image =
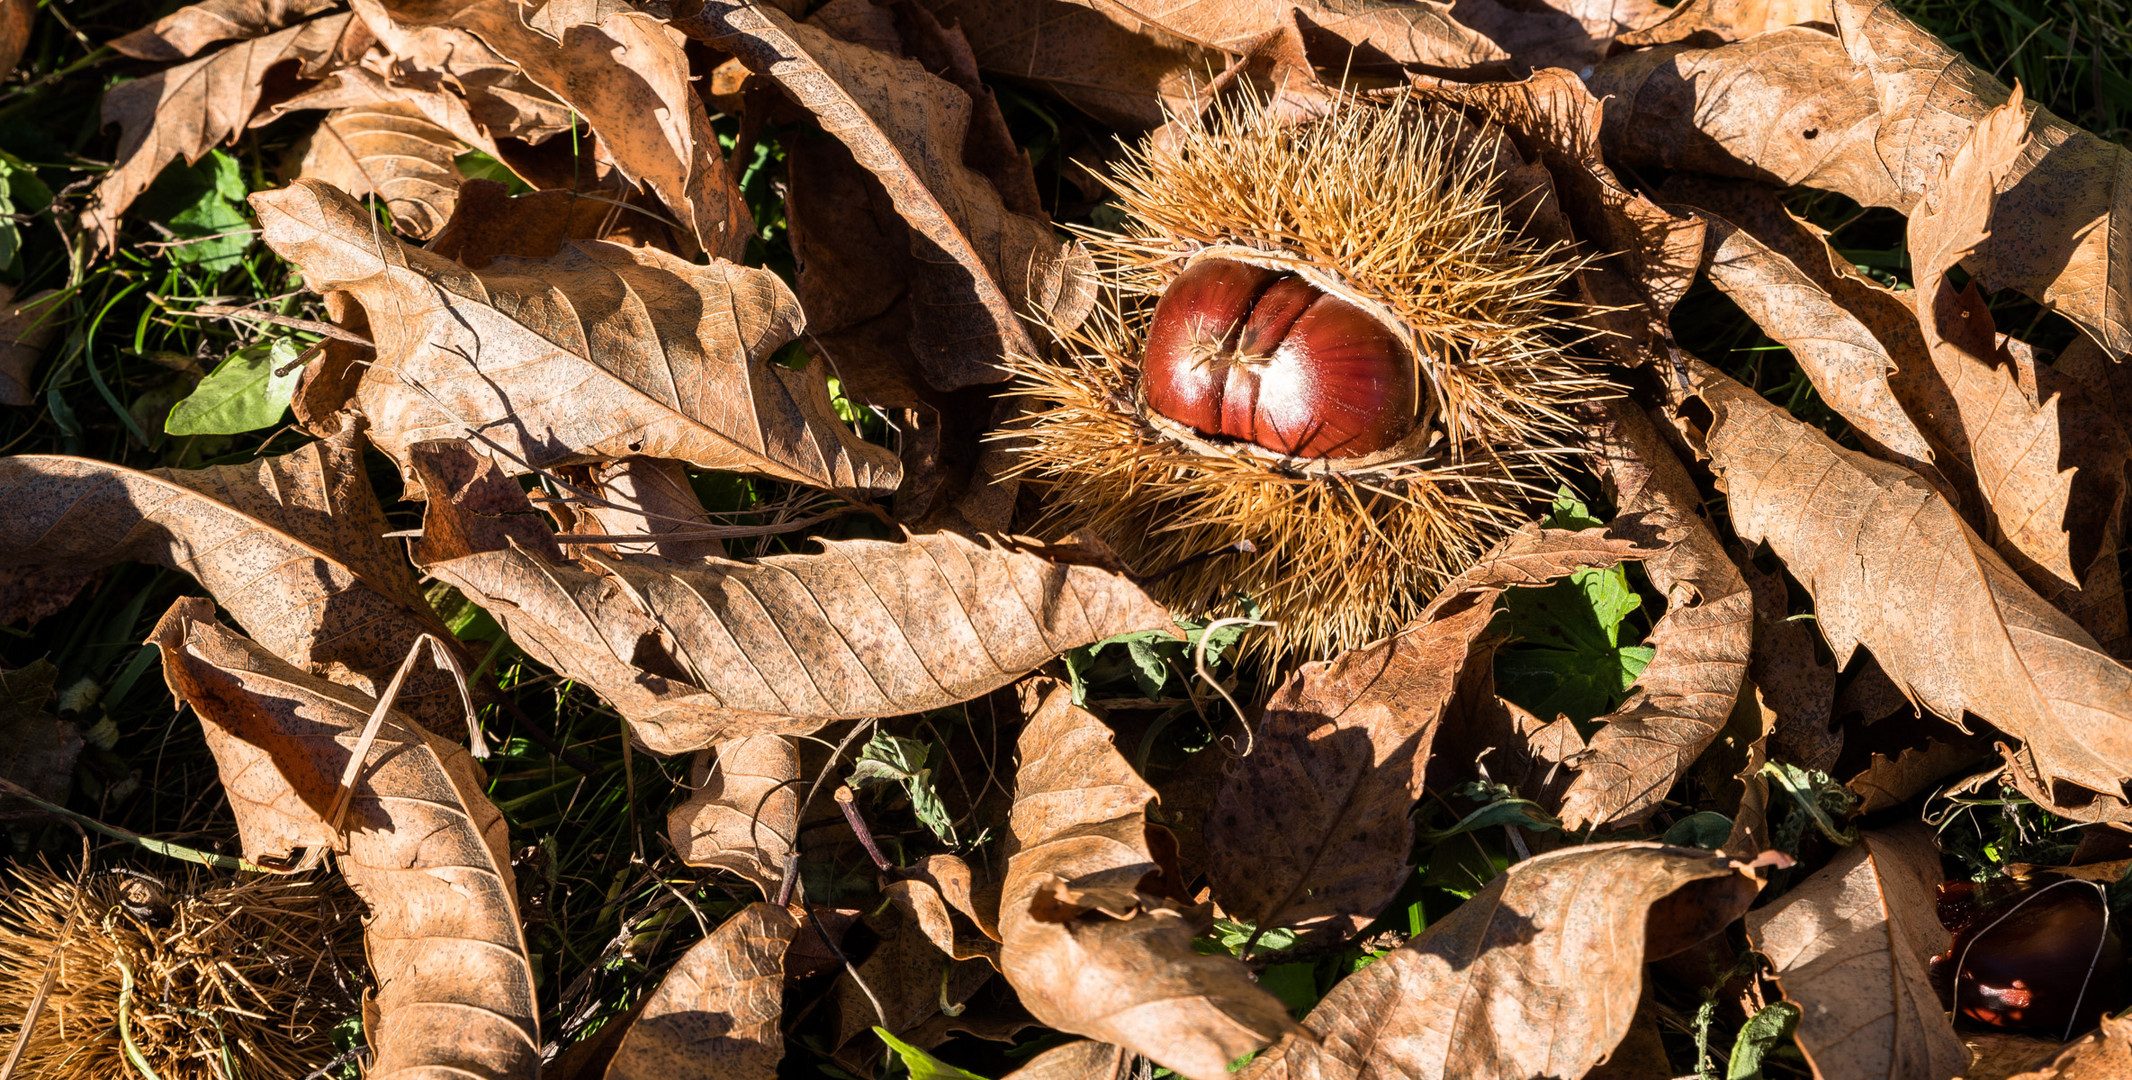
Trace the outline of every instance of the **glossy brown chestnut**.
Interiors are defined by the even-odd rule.
[[[2102,1015],[2125,1004],[2127,967],[2124,946],[2110,922],[2102,891],[2089,882],[2066,880],[2043,886],[1979,886],[1962,880],[1941,885],[1938,906],[1942,923],[1955,934],[1948,954],[1931,958],[1930,975],[1944,1005],[1971,1021],[2064,1039],[2096,1025]]]
[[[1419,373],[1408,350],[1385,324],[1348,301],[1327,294],[1296,275],[1227,259],[1205,258],[1194,263],[1171,283],[1158,303],[1148,337],[1142,375],[1145,403],[1153,410],[1204,435],[1246,441],[1287,455],[1323,458],[1355,457],[1386,449],[1407,435],[1415,425]]]

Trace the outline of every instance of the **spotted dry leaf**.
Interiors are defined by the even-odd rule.
[[[1815,600],[1817,624],[1843,667],[1864,644],[1899,688],[1950,721],[1972,712],[2022,742],[2031,796],[2057,811],[2125,815],[2124,779],[2132,774],[2132,670],[2111,659],[2079,625],[2037,596],[1943,498],[1906,469],[1848,449],[1711,367],[1698,363],[1692,368],[1696,394],[1711,413],[1702,441],[1738,534],[1749,543],[1766,542]]]
[[[299,849],[333,850],[341,874],[368,908],[364,937],[375,988],[365,1005],[370,1077],[456,1076],[513,1080],[536,1074],[540,1048],[533,974],[516,908],[507,824],[482,792],[487,780],[466,749],[413,723],[396,710],[387,713],[337,831],[325,819],[346,765],[376,703],[372,697],[295,669],[257,644],[213,621],[213,603],[185,597],[162,618],[150,640],[160,648],[167,682],[201,719],[248,859],[285,865]]]
[[[914,272],[908,289],[912,312],[910,343],[929,382],[948,390],[1006,378],[998,359],[1010,352],[1037,355],[1023,318],[1033,308],[1046,310],[1060,324],[1077,324],[1095,301],[1087,254],[1078,245],[1061,241],[1043,217],[1009,211],[991,182],[961,161],[971,112],[967,93],[913,60],[839,39],[816,27],[795,23],[776,10],[730,0],[709,0],[697,15],[675,21],[688,34],[738,56],[752,71],[775,80],[881,182],[908,227]]]
[[[1761,884],[1741,862],[1707,852],[1639,842],[1574,846],[1519,862],[1422,934],[1335,985],[1303,1021],[1311,1039],[1292,1038],[1239,1071],[1237,1080],[1361,1080],[1392,1076],[1417,1080],[1526,1080],[1539,1076],[1582,1077],[1621,1043],[1634,1022],[1646,962],[1672,955],[1723,929],[1747,910]]]
[[[1682,42],[1704,43],[1708,37],[1731,43],[1790,26],[1832,22],[1830,0],[1684,0],[1663,20],[1620,35],[1618,42],[1625,47],[1638,48]]]
[[[1196,953],[1191,940],[1201,927],[1196,913],[1177,899],[1141,891],[1164,876],[1147,840],[1146,807],[1155,794],[1111,743],[1111,732],[1097,717],[1073,705],[1068,688],[1047,680],[1034,685],[1034,710],[1019,739],[1013,803],[1005,835],[1007,866],[999,910],[1002,971],[1032,1016],[1047,1026],[1138,1051],[1189,1080],[1225,1080],[1230,1062],[1296,1029],[1285,1008],[1230,955]]]
[[[425,601],[403,556],[379,536],[389,530],[362,466],[360,436],[353,429],[283,455],[209,469],[140,471],[89,459],[42,455],[0,457],[0,497],[11,510],[0,518],[0,564],[29,579],[80,578],[105,566],[133,560],[169,567],[191,575],[260,643],[295,665],[374,694],[380,690],[421,632],[457,645]],[[441,730],[464,730],[463,709],[449,675],[424,662],[411,672],[399,708]]]
[[[1206,823],[1207,866],[1213,898],[1232,916],[1265,928],[1291,928],[1317,945],[1342,941],[1370,922],[1409,877],[1412,819],[1434,738],[1466,663],[1469,649],[1494,615],[1496,600],[1506,588],[1539,586],[1583,568],[1654,556],[1663,548],[1613,535],[1527,528],[1509,538],[1439,594],[1417,620],[1382,642],[1302,667],[1274,692],[1255,731],[1252,750],[1227,772]]]
[[[798,831],[800,757],[792,742],[777,735],[759,735],[722,742],[712,747],[713,761],[686,797],[667,817],[668,835],[682,861],[689,865],[727,870],[757,885],[767,899],[777,896]]]
[[[43,290],[17,302],[13,286],[0,285],[0,405],[27,406],[34,400],[34,374],[37,363],[61,327],[64,308],[52,299],[59,295],[56,290]]]
[[[513,471],[643,455],[682,459],[704,468],[746,472],[847,492],[892,491],[900,466],[891,451],[865,443],[837,418],[819,370],[796,371],[771,362],[772,354],[801,330],[804,321],[789,290],[773,273],[719,261],[700,267],[661,250],[573,240],[549,260],[498,259],[476,272],[382,233],[359,203],[319,180],[298,180],[287,188],[252,195],[269,246],[300,268],[310,289],[351,294],[366,310],[378,350],[354,394],[379,448],[406,466],[408,443],[481,432]]]
[[[745,563],[719,559],[687,563],[585,554],[587,569],[553,563],[518,546],[425,567],[490,611],[530,655],[595,689],[631,721],[639,739],[659,753],[678,753],[746,735],[808,733],[830,720],[907,714],[951,705],[988,693],[1072,648],[1122,633],[1170,626],[1169,614],[1126,577],[1109,569],[1054,561],[1052,547],[942,533],[914,536],[903,542],[825,540],[820,554],[776,555]]]
[[[367,35],[350,14],[342,11],[293,26],[262,37],[230,45],[209,55],[114,87],[105,93],[102,106],[103,123],[120,125],[121,133],[113,167],[98,182],[79,220],[105,250],[115,242],[118,218],[173,160],[191,161],[245,131],[264,93],[269,70],[292,61],[304,77],[315,78],[367,47]]]
[[[319,179],[357,197],[375,194],[385,202],[395,229],[419,240],[433,235],[451,216],[463,178],[456,165],[457,155],[469,148],[445,128],[431,121],[415,106],[402,102],[368,107],[340,109],[328,114],[314,133],[299,168],[299,176]]]
[[[1962,1073],[1970,1060],[1928,979],[1927,959],[1946,949],[1949,936],[1933,914],[1936,889],[1943,876],[1933,834],[1913,822],[1895,829],[1866,832],[1822,869],[1770,905],[1749,914],[1747,923],[1751,944],[1769,958],[1785,996],[1803,1009],[1795,1037],[1818,1075],[1829,1080],[1947,1080]]]
[[[754,230],[751,216],[727,166],[692,78],[682,36],[656,17],[624,5],[548,4],[535,10],[493,0],[394,0],[365,6],[366,18],[389,20],[394,29],[380,32],[380,39],[433,29],[470,32],[584,119],[600,140],[602,156],[629,178],[658,194],[693,245],[717,259],[739,261]]]
[[[785,1039],[781,1027],[786,950],[801,927],[790,911],[767,903],[751,903],[682,955],[648,998],[621,1041],[604,1074],[607,1080],[772,1080],[784,1055]]]
[[[1656,807],[1725,726],[1740,695],[1754,641],[1754,597],[1706,513],[1692,478],[1638,407],[1624,398],[1602,403],[1598,470],[1620,513],[1612,533],[1667,546],[1643,561],[1652,584],[1666,596],[1666,609],[1644,641],[1656,651],[1620,708],[1601,718],[1585,752],[1572,759],[1579,772],[1563,797],[1560,816],[1569,830],[1606,829],[1641,821]]]
[[[109,48],[138,60],[173,61],[190,58],[209,44],[224,40],[258,38],[335,7],[338,0],[204,0],[166,15],[149,25],[109,41]]]

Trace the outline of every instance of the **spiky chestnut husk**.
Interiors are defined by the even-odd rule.
[[[1525,236],[1505,201],[1525,196],[1496,171],[1495,136],[1403,96],[1380,103],[1349,99],[1325,117],[1290,125],[1250,103],[1213,109],[1200,126],[1175,125],[1172,145],[1134,150],[1110,181],[1126,219],[1117,232],[1083,230],[1106,286],[1096,312],[1077,327],[1053,327],[1062,346],[1052,357],[1009,360],[1037,410],[1012,433],[1020,475],[1048,488],[1047,530],[1091,527],[1136,566],[1151,572],[1246,539],[1257,552],[1195,563],[1153,585],[1173,608],[1233,615],[1248,596],[1275,628],[1255,640],[1274,674],[1294,660],[1322,657],[1381,637],[1417,615],[1437,588],[1525,520],[1575,441],[1569,406],[1608,392],[1606,381],[1576,347],[1588,337],[1566,285],[1580,264],[1574,251]],[[1141,372],[1154,312],[1167,286],[1189,267],[1217,258],[1296,275],[1319,291],[1354,305],[1390,329],[1419,367],[1413,428],[1389,448],[1357,457],[1290,457],[1244,440],[1210,437],[1149,407]]]
[[[195,870],[153,879],[113,870],[93,873],[83,887],[42,867],[17,865],[0,882],[0,1034],[13,1035],[57,954],[56,975],[18,1073],[47,1080],[138,1080],[143,1072],[128,1060],[127,1044],[163,1080],[225,1079],[232,1063],[250,1080],[299,1080],[334,1056],[332,1026],[358,1013],[361,988],[342,968],[362,957],[360,903],[325,880],[258,875],[236,878]],[[69,932],[67,918],[79,900],[80,910]]]

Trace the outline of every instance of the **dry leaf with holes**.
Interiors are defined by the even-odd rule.
[[[0,458],[0,496],[12,510],[0,520],[0,563],[27,581],[82,580],[96,569],[129,560],[166,566],[190,574],[260,643],[300,668],[376,694],[421,633],[452,640],[425,600],[401,554],[379,537],[388,529],[361,462],[361,436],[351,429],[278,457],[206,469],[141,472],[82,458],[30,455]],[[442,731],[463,730],[462,709],[449,675],[424,663],[410,679],[398,707]]]
[[[1176,899],[1140,891],[1164,876],[1147,842],[1146,807],[1155,794],[1111,744],[1111,732],[1094,715],[1074,706],[1066,687],[1045,680],[1031,685],[1034,709],[1020,737],[1014,799],[1006,832],[1007,867],[999,911],[1002,971],[1032,1015],[1049,1026],[1132,1049],[1190,1080],[1222,1080],[1230,1062],[1296,1028],[1284,1008],[1230,956],[1195,953],[1196,913]]]
[[[248,860],[285,864],[300,851],[333,851],[342,875],[370,909],[364,932],[376,989],[365,1005],[372,1076],[423,1072],[511,1080],[535,1073],[540,1049],[533,973],[517,911],[505,820],[483,793],[486,778],[465,749],[390,711],[356,780],[339,829],[329,826],[329,807],[376,702],[358,691],[307,674],[213,620],[213,604],[186,597],[165,615],[153,634],[169,685],[201,718]]]
[[[752,903],[683,954],[657,986],[624,1036],[604,1074],[607,1080],[771,1080],[786,1049],[781,1024],[787,947],[802,927],[790,912],[770,904]]]
[[[409,442],[483,434],[482,446],[518,471],[642,455],[682,459],[704,468],[740,471],[854,493],[893,490],[900,467],[892,452],[863,442],[837,418],[818,370],[796,371],[770,362],[771,355],[800,331],[804,321],[788,289],[770,272],[723,262],[698,267],[664,251],[577,240],[547,260],[497,260],[478,273],[393,238],[345,193],[315,180],[299,180],[285,189],[252,195],[269,245],[303,270],[307,286],[322,293],[346,292],[365,307],[377,344],[376,362],[362,374],[355,405],[369,418],[377,447],[404,464]]]
[[[1649,843],[1611,843],[1571,847],[1518,862],[1479,893],[1411,941],[1338,983],[1304,1019],[1312,1040],[1292,1038],[1239,1071],[1238,1080],[1354,1080],[1393,1076],[1431,1080],[1525,1080],[1539,1076],[1581,1077],[1622,1042],[1634,1019],[1646,961],[1670,956],[1720,931],[1745,912],[1761,885],[1747,865],[1717,854]]]
[[[678,20],[675,25],[710,45],[735,54],[756,73],[774,79],[879,179],[910,229],[912,329],[910,342],[929,382],[944,390],[1005,379],[998,359],[1009,351],[1036,356],[1036,345],[1022,319],[1034,309],[1067,326],[1078,322],[1094,303],[1085,254],[1076,244],[1060,241],[1044,218],[1009,211],[992,182],[960,161],[969,121],[969,95],[912,60],[838,39],[812,26],[794,23],[777,10],[723,0],[709,0],[698,15]]]
[[[1893,830],[1864,832],[1858,843],[1839,852],[1824,868],[1748,918],[1750,941],[1770,960],[1785,996],[1803,1008],[1796,1039],[1818,1075],[1831,1080],[1879,1080],[1896,1077],[1941,1080],[1959,1075],[1970,1060],[1927,977],[1927,959],[1946,950],[1949,935],[1933,915],[1936,890],[1943,876],[1933,834],[1914,823]]]
[[[1226,774],[1205,827],[1208,872],[1214,898],[1232,916],[1262,928],[1289,927],[1314,944],[1329,945],[1352,935],[1372,920],[1408,877],[1414,810],[1436,732],[1473,643],[1495,615],[1495,601],[1507,587],[1537,587],[1582,568],[1613,566],[1626,559],[1653,557],[1664,549],[1616,536],[1528,527],[1507,540],[1444,590],[1417,621],[1381,643],[1348,652],[1332,662],[1309,663],[1275,691],[1255,732],[1250,751]]]

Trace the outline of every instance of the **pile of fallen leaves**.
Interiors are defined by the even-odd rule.
[[[153,766],[118,763],[94,700],[40,668],[1,674],[0,810],[13,824],[69,820],[119,836],[120,861],[186,853],[236,876],[330,866],[365,909],[365,958],[335,956],[346,1030],[313,1046],[325,1070],[489,1077],[1191,1077],[1973,1077],[2107,1075],[2130,1067],[2132,1022],[2087,1015],[2132,1004],[2120,947],[2050,938],[2073,962],[2022,974],[2021,994],[2074,981],[2083,1022],[2016,1035],[1978,1026],[2019,1006],[1947,1008],[1933,982],[1977,953],[1943,881],[2010,889],[2086,881],[2109,912],[2132,853],[2132,650],[2121,549],[2132,438],[2132,156],[2004,86],[1884,3],[1511,3],[810,0],[205,0],[108,43],[130,63],[101,104],[118,137],[111,165],[56,193],[4,154],[9,224],[63,237],[64,285],[8,300],[0,396],[85,447],[64,391],[83,372],[157,469],[72,453],[0,457],[0,616],[43,653],[122,562],[188,574],[206,596],[135,590],[121,632],[154,623],[127,688],[157,661],[185,716],[160,706],[158,740],[206,740],[220,784],[137,832],[100,821],[163,791]],[[1030,539],[1044,492],[1014,479],[1009,356],[1043,356],[1064,312],[1087,309],[1086,252],[1053,221],[1101,222],[1116,142],[1192,122],[1225,93],[1301,118],[1396,90],[1502,134],[1584,260],[1575,276],[1621,396],[1587,404],[1579,477],[1389,639],[1299,668],[1261,695],[1236,620],[1181,620],[1142,590],[1151,575],[1084,537]],[[253,275],[257,297],[156,292],[150,319],[231,320],[242,347],[156,360],[186,377],[124,408],[99,371],[85,281],[152,244]],[[483,762],[539,741],[557,790],[615,769],[631,825],[587,840],[655,885],[657,920],[592,891],[605,951],[529,947],[566,915],[552,862],[574,810],[530,825]],[[1797,368],[1789,384],[1700,358],[1703,312],[1732,306]],[[1898,277],[1841,255],[1808,206],[1899,223]],[[202,193],[146,243],[128,213],[180,173]],[[42,908],[61,939],[148,917],[72,898]],[[303,139],[250,178],[220,148],[292,122]],[[13,1045],[69,1030],[37,993],[0,1025]],[[568,712],[608,718],[613,762],[548,729]],[[196,1075],[264,1075],[225,1037]],[[2035,341],[2005,333],[1993,295],[2027,297]],[[0,43],[27,40],[31,5],[6,0]],[[634,816],[671,808],[649,851]]]

